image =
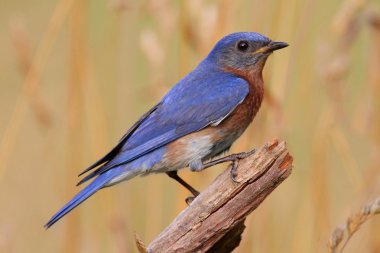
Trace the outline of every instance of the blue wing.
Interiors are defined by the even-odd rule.
[[[249,88],[248,84],[245,80],[230,74],[222,72],[201,72],[194,71],[180,82],[165,96],[161,102],[149,111],[133,126],[113,149],[106,155],[83,172],[84,173],[102,164],[104,164],[85,177],[79,184],[97,176],[92,182],[81,191],[49,220],[45,227],[48,228],[69,212],[107,184],[111,180],[119,175],[120,171],[115,168],[121,165],[125,164],[190,133],[198,131],[225,118],[242,102],[249,92]]]
[[[94,168],[102,164],[111,160],[118,153],[125,143],[127,139],[131,136],[147,117],[157,109],[160,104],[157,104],[157,105],[153,107],[146,113],[142,116],[140,118],[126,133],[120,140],[118,144],[110,151],[104,156],[96,162],[87,168],[78,175],[80,176],[82,175]]]
[[[207,126],[217,122],[226,117],[239,104],[244,100],[249,91],[248,83],[243,79],[227,73],[221,72],[202,74],[201,76],[195,75],[190,75],[177,84],[163,99],[154,111],[149,114],[142,122],[128,137],[123,140],[123,144],[117,147],[117,153],[105,164],[82,179],[79,183],[80,184],[115,167],[128,163],[187,134],[201,130]],[[89,168],[97,167],[96,165]]]

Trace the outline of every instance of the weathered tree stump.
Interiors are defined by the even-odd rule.
[[[247,215],[257,208],[268,195],[284,180],[290,175],[292,167],[293,158],[289,154],[285,142],[279,143],[275,140],[258,149],[253,155],[239,161],[238,169],[237,182],[231,180],[229,167],[220,175],[183,211],[179,214],[175,220],[150,243],[146,249],[139,243],[139,251],[152,253],[163,252],[230,252],[239,245],[244,228],[244,222]]]

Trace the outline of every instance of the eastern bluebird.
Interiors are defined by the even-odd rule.
[[[93,181],[82,190],[49,220],[45,227],[48,228],[100,189],[132,178],[141,175],[164,172],[185,186],[196,197],[199,193],[177,175],[177,170],[187,167],[192,171],[200,171],[213,165],[224,162],[233,161],[231,175],[233,180],[236,173],[236,160],[246,157],[248,153],[239,153],[205,163],[209,160],[220,155],[229,150],[234,141],[241,135],[252,121],[259,109],[263,98],[263,85],[262,70],[269,55],[274,51],[288,46],[288,43],[272,41],[268,38],[258,33],[250,32],[242,32],[228,35],[220,40],[205,59],[190,73],[181,80],[152,108],[139,119],[127,132],[113,149],[103,157],[80,174],[89,173],[77,184],[79,185],[93,178]]]

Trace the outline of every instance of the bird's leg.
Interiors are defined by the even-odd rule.
[[[235,182],[237,182],[236,178],[237,174],[237,168],[239,159],[243,159],[255,153],[257,151],[254,149],[248,152],[243,152],[229,155],[206,163],[202,163],[202,161],[200,161],[194,162],[190,164],[190,170],[193,171],[200,171],[215,165],[226,162],[232,162],[232,166],[230,171],[231,175],[231,179]]]
[[[199,192],[196,190],[181,178],[178,176],[177,171],[170,171],[165,173],[171,178],[175,180],[187,189],[194,195],[190,197],[187,197],[185,200],[188,205],[190,205],[190,204],[194,199],[196,197],[199,195]]]

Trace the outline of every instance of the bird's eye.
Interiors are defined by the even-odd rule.
[[[240,41],[239,43],[238,41],[237,48],[239,51],[246,51],[249,47],[249,45],[247,41]]]

